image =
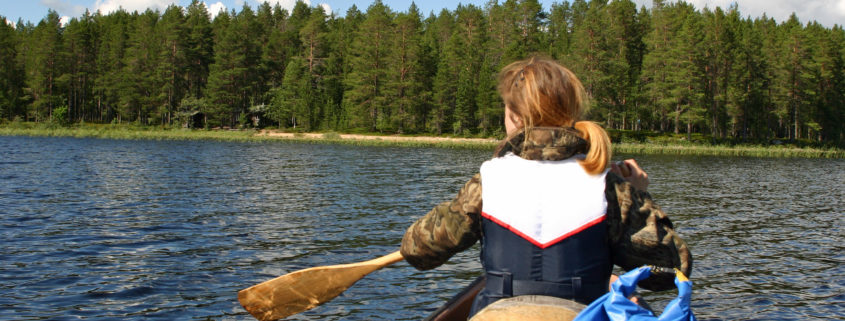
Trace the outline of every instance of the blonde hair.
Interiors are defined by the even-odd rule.
[[[498,90],[507,108],[522,119],[522,126],[528,136],[528,129],[535,127],[573,127],[588,142],[589,148],[585,159],[579,160],[579,164],[590,174],[598,174],[605,170],[611,157],[611,146],[608,134],[601,126],[594,122],[581,120],[588,109],[585,91],[580,81],[571,71],[553,60],[541,57],[534,57],[515,62],[505,67],[500,74]]]

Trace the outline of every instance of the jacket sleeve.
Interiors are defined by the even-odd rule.
[[[481,181],[480,174],[476,174],[466,183],[453,200],[439,204],[409,227],[403,237],[400,251],[407,262],[419,270],[425,270],[432,269],[445,263],[451,256],[472,246],[480,238],[480,215],[482,206],[481,193]]]
[[[613,173],[608,173],[606,180],[606,197],[608,202],[607,217],[613,263],[627,271],[645,265],[677,268],[687,276],[691,273],[693,259],[685,241],[674,231],[672,223],[668,217],[652,199],[648,192],[637,190],[622,178]],[[639,282],[638,286],[655,291],[661,291],[675,288],[674,281],[674,275],[664,274],[657,274]]]

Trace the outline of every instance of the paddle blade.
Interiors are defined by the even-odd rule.
[[[402,260],[401,254],[395,252],[386,256],[365,262],[349,264],[319,267],[315,267],[290,273],[240,291],[238,295],[238,300],[245,309],[258,320],[275,320],[311,309],[336,297],[366,275],[389,264]]]

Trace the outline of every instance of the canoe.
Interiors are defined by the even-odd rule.
[[[528,295],[499,300],[478,312],[470,321],[516,320],[537,321],[571,321],[586,306],[573,301],[554,297],[534,295]],[[466,321],[474,298],[484,286],[484,277],[479,277],[469,285],[426,318],[424,321]]]
[[[485,285],[485,280],[484,275],[476,279],[461,291],[423,320],[426,321],[466,321],[470,312],[472,303],[475,297]]]

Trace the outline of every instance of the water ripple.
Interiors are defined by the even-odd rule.
[[[489,151],[341,146],[273,143],[169,142],[51,138],[0,137],[5,157],[0,163],[0,302],[0,320],[184,320],[244,320],[249,318],[236,301],[236,291],[270,278],[307,267],[363,261],[395,251],[406,227],[435,204],[451,198],[489,155]],[[638,156],[652,179],[651,192],[673,220],[695,255],[693,308],[700,320],[845,319],[845,246],[843,240],[845,161],[819,160]],[[327,305],[290,317],[294,320],[420,320],[474,279],[480,270],[477,247],[459,254],[437,270],[417,271],[403,262],[371,274]],[[658,310],[673,297],[674,293],[644,293]]]

